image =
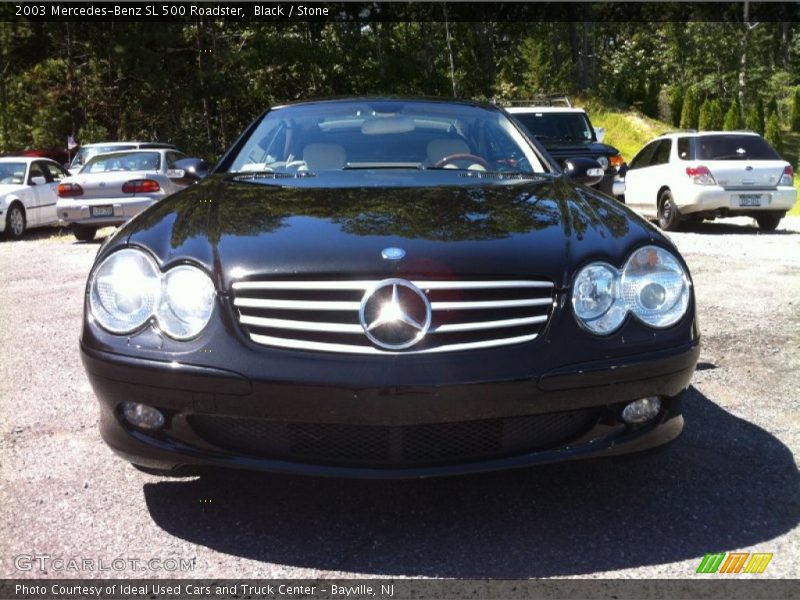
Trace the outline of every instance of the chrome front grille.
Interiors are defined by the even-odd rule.
[[[378,279],[350,281],[308,280],[256,280],[236,282],[232,285],[233,302],[240,323],[253,341],[259,344],[292,349],[362,354],[401,354],[458,351],[523,343],[535,339],[543,329],[552,311],[554,300],[554,288],[552,282],[535,280],[408,280],[423,292],[431,307],[431,323],[426,335],[410,348],[399,351],[386,350],[372,343],[366,335],[359,318],[363,297],[382,282]]]

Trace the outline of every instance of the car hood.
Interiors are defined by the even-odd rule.
[[[117,245],[126,243],[147,248],[165,265],[186,260],[198,262],[216,275],[220,289],[229,289],[232,280],[249,277],[341,277],[346,278],[421,277],[527,277],[548,279],[559,285],[567,285],[574,267],[592,258],[620,265],[633,247],[654,241],[670,246],[655,229],[620,203],[557,176],[509,185],[480,185],[416,188],[303,188],[229,182],[213,177],[153,205],[128,224],[100,254],[111,251]],[[405,258],[396,262],[382,259],[381,251],[389,246],[405,249]]]
[[[578,151],[586,152],[590,154],[612,156],[620,153],[615,147],[605,144],[597,142],[584,142],[582,141],[568,142],[557,141],[549,142],[545,140],[539,140],[545,147],[551,155],[555,157],[570,156],[575,156]]]

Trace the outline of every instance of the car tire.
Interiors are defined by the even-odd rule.
[[[25,212],[21,205],[16,201],[9,209],[6,216],[6,235],[13,240],[18,240],[22,238],[26,230],[27,224]]]
[[[78,225],[72,225],[72,232],[75,238],[80,241],[90,241],[94,239],[98,227],[90,227]]]
[[[765,213],[765,214],[756,216],[755,219],[760,230],[767,231],[774,231],[778,226],[783,217],[783,213]]]
[[[658,224],[660,228],[666,231],[676,231],[679,229],[681,220],[680,214],[675,204],[670,190],[665,190],[661,195],[658,202]]]

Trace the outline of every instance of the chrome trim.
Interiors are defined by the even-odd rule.
[[[478,309],[509,308],[531,306],[546,306],[554,303],[553,298],[537,298],[535,299],[512,300],[498,301],[467,301],[461,302],[457,301],[449,302],[432,302],[431,306],[433,310],[467,310]]]
[[[360,302],[356,301],[352,302],[342,301],[312,301],[261,299],[254,298],[236,298],[233,305],[242,307],[255,308],[267,308],[297,310],[321,310],[358,311],[360,307]]]
[[[320,331],[342,333],[348,333],[363,334],[363,328],[358,324],[345,324],[325,322],[304,321],[280,319],[268,318],[245,315],[241,315],[239,320],[242,324],[281,329],[285,329],[305,331]]]
[[[535,339],[538,334],[482,341],[446,345],[420,350],[401,351],[399,352],[383,350],[372,346],[361,346],[345,344],[326,343],[275,337],[251,333],[250,336],[253,341],[260,344],[300,350],[312,350],[356,354],[376,355],[423,354],[486,348],[527,342]]]
[[[540,323],[546,322],[548,318],[545,314],[541,316],[527,317],[522,318],[477,322],[471,322],[452,324],[443,324],[430,331],[430,333],[443,333],[469,331],[509,327]]]
[[[366,290],[374,287],[383,280],[324,281],[282,281],[247,281],[235,282],[231,285],[233,290],[341,290]],[[430,290],[469,289],[535,288],[551,288],[555,285],[551,282],[539,281],[513,280],[471,281],[451,281],[447,280],[435,281],[416,281],[410,280],[410,282],[421,289]]]

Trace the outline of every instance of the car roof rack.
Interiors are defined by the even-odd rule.
[[[507,106],[562,106],[568,108],[574,107],[566,94],[549,94],[547,95],[534,95],[527,99],[520,99],[493,101],[495,104],[499,104]]]

